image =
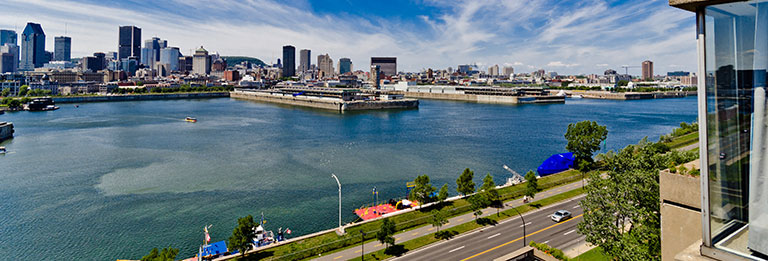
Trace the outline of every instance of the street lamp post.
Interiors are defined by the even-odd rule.
[[[364,254],[365,256],[364,247],[365,237],[366,233],[365,232],[361,230],[360,233],[361,231],[361,260],[365,261],[364,260]]]
[[[336,181],[338,186],[339,204],[339,231],[343,233],[342,229],[341,212],[341,185],[336,175],[334,174],[332,174],[332,176],[335,180]]]
[[[527,246],[526,241],[526,225],[525,221],[523,217],[518,210],[514,207],[512,207],[517,213],[520,217],[522,221],[523,225],[524,239],[523,243],[523,247]]]

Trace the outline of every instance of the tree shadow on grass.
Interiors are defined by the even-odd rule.
[[[398,256],[398,257],[404,254],[409,251],[403,246],[405,245],[397,244],[385,249],[384,253],[388,255],[394,256]]]
[[[488,218],[478,218],[476,221],[478,225],[485,226],[489,225],[494,226],[498,224],[498,221]]]
[[[244,257],[241,258],[239,254],[238,256],[239,260],[249,261],[254,260],[262,260],[266,258],[271,257],[274,255],[274,251],[262,251],[258,252],[249,254]]]
[[[448,240],[459,234],[457,231],[451,230],[445,230],[437,232],[435,235],[434,235],[436,239],[443,240]]]
[[[543,205],[540,203],[532,203],[528,205],[530,206],[537,209],[541,208]]]

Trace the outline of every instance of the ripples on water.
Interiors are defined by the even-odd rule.
[[[500,184],[508,174],[500,167],[505,164],[522,173],[535,168],[549,155],[565,151],[563,133],[568,123],[593,119],[609,128],[608,149],[617,149],[648,136],[654,140],[684,121],[696,119],[696,98],[681,99],[632,101],[570,100],[565,104],[512,106],[424,100],[418,110],[341,113],[226,99],[150,101],[82,104],[78,107],[64,105],[59,111],[6,113],[0,120],[15,122],[16,138],[3,143],[11,153],[0,157],[0,234],[5,238],[0,247],[0,255],[14,259],[66,259],[111,260],[122,258],[138,259],[154,247],[172,246],[181,248],[180,257],[193,256],[202,238],[202,225],[213,224],[212,237],[217,241],[229,238],[237,217],[264,212],[268,220],[267,229],[290,227],[295,236],[333,227],[336,223],[336,185],[329,173],[337,173],[343,185],[344,221],[354,221],[353,209],[370,202],[370,190],[376,185],[382,199],[404,196],[406,182],[421,174],[429,174],[436,187],[446,182],[454,192],[456,176],[467,166],[475,171],[478,185],[485,173],[491,173]],[[185,116],[198,117],[199,123],[183,122]]]

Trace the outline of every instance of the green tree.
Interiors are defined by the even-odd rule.
[[[10,88],[6,88],[1,91],[3,92],[0,92],[0,96],[4,97],[8,97],[10,94]]]
[[[531,170],[530,170],[525,174],[524,178],[526,179],[526,191],[525,189],[524,195],[531,199],[533,199],[535,196],[539,189],[538,187],[536,174]]]
[[[430,224],[437,229],[437,232],[439,232],[441,226],[447,224],[448,222],[447,213],[444,213],[446,212],[435,209],[431,211],[432,219],[430,220]]]
[[[672,151],[664,154],[660,153],[653,144],[644,139],[636,145],[627,146],[618,153],[607,155],[604,160],[608,170],[602,178],[600,173],[594,172],[590,173],[585,188],[586,195],[580,204],[584,211],[583,221],[578,224],[579,233],[586,236],[586,241],[603,249],[605,253],[617,260],[660,260],[660,217],[659,194],[659,170],[666,168],[667,164],[674,160],[691,160],[687,155]]]
[[[382,219],[382,224],[380,230],[376,234],[377,240],[383,244],[388,248],[394,244],[395,240],[393,236],[396,231],[396,227],[395,223],[388,218]]]
[[[174,261],[179,251],[179,249],[169,247],[165,248],[160,251],[156,248],[153,248],[148,255],[142,256],[141,261]]]
[[[490,201],[489,205],[497,209],[497,217],[499,214],[500,208],[503,206],[500,197],[498,190],[496,189],[496,185],[494,179],[489,172],[483,179],[483,184],[480,189],[486,194],[486,198]]]
[[[620,86],[627,86],[629,82],[630,81],[625,80],[621,80],[617,82],[617,85]]]
[[[10,104],[11,101],[15,99],[8,97],[4,97],[1,101],[0,99],[0,104]]]
[[[470,209],[472,210],[474,217],[475,215],[475,221],[483,213],[482,210],[490,205],[490,200],[488,199],[486,194],[482,193],[478,193],[469,197],[467,200],[470,204]]]
[[[410,195],[412,199],[417,200],[420,206],[431,201],[431,193],[435,192],[436,188],[430,184],[430,179],[428,175],[420,175],[414,180],[415,186],[411,191]]]
[[[466,168],[457,180],[457,192],[465,196],[471,194],[475,192],[475,184],[473,181],[474,176],[474,172],[472,171],[468,168]]]
[[[239,251],[243,257],[247,251],[251,249],[252,243],[252,239],[255,235],[254,229],[257,225],[252,216],[249,215],[245,217],[238,218],[238,225],[233,231],[232,235],[229,239],[228,246],[229,249],[235,249]]]
[[[602,126],[593,121],[583,121],[576,123],[572,123],[568,125],[565,135],[567,142],[566,149],[574,154],[577,164],[582,160],[585,160],[589,162],[593,162],[593,153],[601,149],[600,145],[607,137],[608,132],[606,126]]]
[[[18,96],[19,95],[20,96],[26,96],[29,90],[29,86],[27,85],[22,85],[19,90]]]
[[[22,106],[22,102],[21,101],[17,99],[12,99],[8,104],[9,107],[12,108],[20,108]]]
[[[440,189],[437,196],[437,200],[439,201],[441,206],[448,197],[448,189],[447,184],[444,184]]]

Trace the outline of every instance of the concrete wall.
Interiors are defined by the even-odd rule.
[[[179,99],[188,99],[211,98],[229,97],[229,92],[209,92],[207,93],[184,93],[162,94],[151,94],[129,95],[92,96],[62,97],[54,97],[53,99],[55,103],[74,103],[97,102],[127,101],[150,100]]]
[[[676,255],[684,250],[702,237],[701,214],[701,198],[700,177],[694,177],[677,173],[672,173],[667,170],[660,171],[661,229],[662,261],[675,260]],[[688,169],[698,168],[698,159],[696,161],[684,164]]]
[[[249,92],[235,91],[230,94],[230,97],[251,100],[275,103],[308,107],[340,111],[372,110],[383,109],[403,109],[418,108],[419,102],[415,99],[390,100],[372,101],[354,101],[346,102],[339,100],[335,100],[316,98],[311,98],[304,96],[292,96],[274,95],[264,92]]]
[[[1,141],[12,138],[14,133],[14,127],[12,123],[1,123],[0,126],[0,141]]]

